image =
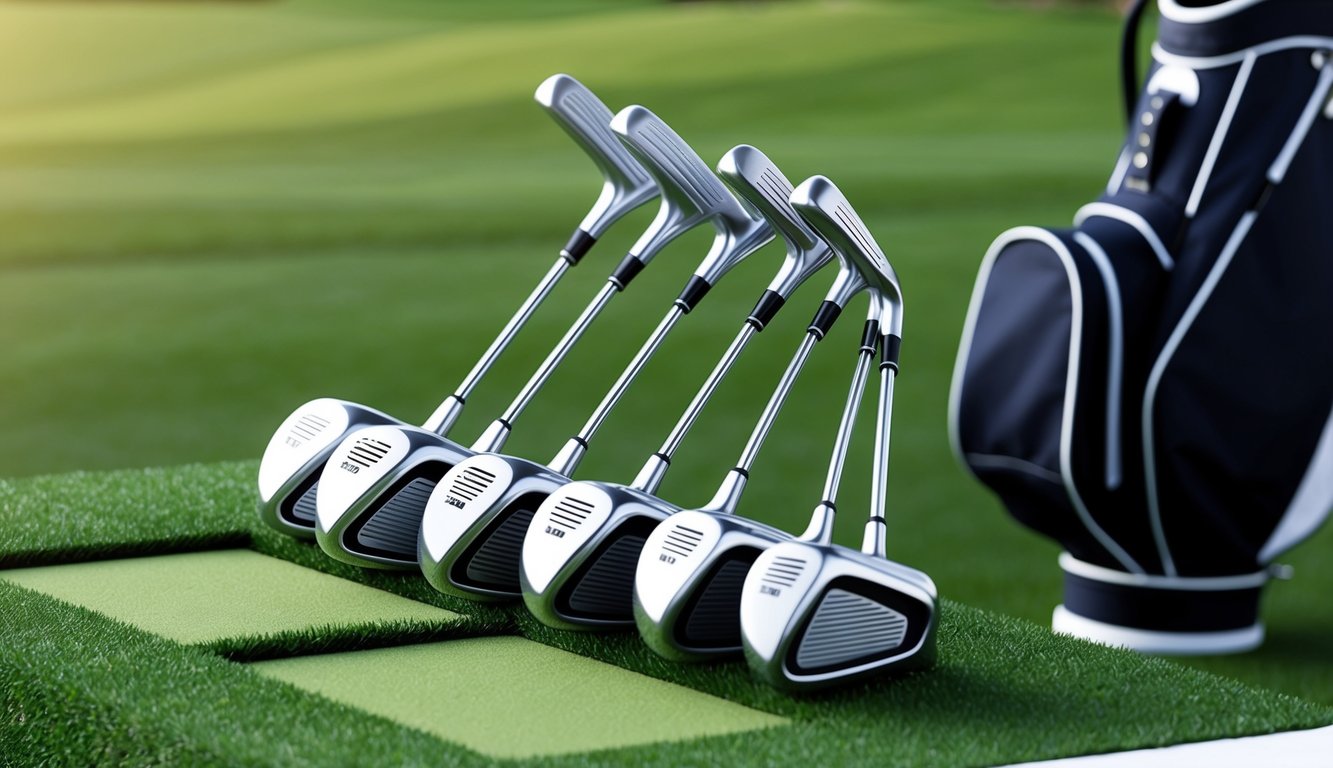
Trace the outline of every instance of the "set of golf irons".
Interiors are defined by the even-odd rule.
[[[420,569],[438,591],[473,601],[521,600],[544,625],[573,631],[637,627],[647,645],[669,660],[700,661],[744,655],[757,676],[780,689],[800,692],[934,663],[938,592],[928,575],[885,558],[885,504],[892,398],[901,335],[902,299],[897,275],[859,217],[833,182],[816,175],[795,188],[759,150],[744,144],[725,153],[715,174],[669,126],[642,105],[614,113],[573,77],[555,74],[538,87],[535,99],[593,160],[605,179],[600,195],[552,266],[464,380],[420,428],[358,403],[324,398],[303,404],[280,425],[264,453],[258,476],[260,517],[287,535],[313,540],[335,560],[380,569]],[[571,479],[598,429],[663,340],[726,273],[777,235],[787,250],[773,279],[665,441],[630,484]],[[578,433],[545,464],[501,452],[521,413],[597,316],[670,241],[702,224],[715,228],[713,244],[668,311]],[[868,293],[868,312],[824,487],[808,528],[799,537],[735,514],[755,458],[811,351],[855,295]],[[798,286],[835,261],[838,271],[734,467],[705,506],[686,510],[655,495],[678,447],[751,338],[764,329]],[[661,198],[656,217],[505,411],[469,448],[446,438],[471,392],[558,282],[617,219],[654,198]],[[870,514],[860,552],[832,544],[834,504],[860,401],[877,356],[881,378]]]

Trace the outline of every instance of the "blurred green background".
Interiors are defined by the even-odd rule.
[[[991,238],[1014,224],[1062,224],[1100,189],[1118,149],[1117,16],[1105,6],[937,0],[734,3],[288,0],[232,3],[0,2],[0,424],[0,477],[258,457],[274,427],[298,404],[317,395],[353,399],[420,421],[462,376],[543,271],[599,190],[594,167],[530,101],[534,86],[553,72],[573,73],[614,108],[641,102],[665,118],[711,163],[737,142],[758,145],[795,181],[822,172],[841,184],[895,263],[906,288],[904,371],[897,393],[889,518],[892,556],[932,573],[945,596],[1046,624],[1060,593],[1055,546],[1022,530],[951,459],[944,426],[951,366],[976,266]],[[628,480],[668,430],[772,273],[782,252],[773,245],[741,266],[675,333],[598,437],[580,476]],[[675,243],[599,321],[518,424],[509,449],[544,460],[578,427],[698,262],[709,236],[699,231]],[[848,320],[819,348],[758,463],[743,513],[799,529],[817,498],[861,323]],[[1291,556],[1298,580],[1271,588],[1266,609],[1271,638],[1259,653],[1192,664],[1333,703],[1330,637],[1333,533],[1326,530]],[[703,504],[734,459],[828,282],[819,277],[753,345],[682,448],[663,493],[683,505]],[[453,436],[467,443],[501,409],[652,216],[646,209],[623,221],[564,283],[478,391]],[[844,484],[839,540],[857,542],[868,489],[871,407],[866,408]]]

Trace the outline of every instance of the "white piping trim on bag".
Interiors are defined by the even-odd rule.
[[[1314,49],[1333,47],[1333,37],[1304,35],[1277,39],[1229,53],[1206,57],[1189,56],[1167,52],[1157,42],[1152,45],[1152,55],[1155,60],[1164,65],[1185,66],[1195,70],[1220,68],[1238,63],[1249,55],[1260,56],[1295,48]]]
[[[1301,142],[1288,141],[1268,171],[1267,178],[1270,183],[1277,184],[1284,178],[1305,136],[1322,108],[1324,99],[1333,84],[1333,59],[1325,62],[1315,87],[1314,93],[1303,111],[1293,132],[1293,136],[1299,134],[1302,138]]]
[[[1159,0],[1158,4],[1161,17],[1177,22],[1194,24],[1212,22],[1234,14],[1265,1],[1263,0],[1230,0],[1210,6],[1198,7],[1183,7],[1174,0]]]
[[[1060,462],[1063,484],[1083,525],[1106,550],[1129,571],[1142,574],[1143,568],[1093,520],[1073,481],[1072,470],[1072,430],[1076,404],[1083,312],[1081,284],[1072,255],[1061,240],[1047,230],[1031,226],[1012,228],[1001,234],[991,245],[984,258],[975,284],[951,385],[949,413],[950,442],[959,461],[967,468],[959,431],[958,418],[961,402],[962,377],[967,365],[981,303],[994,263],[1003,248],[1018,240],[1026,239],[1039,241],[1051,248],[1060,259],[1069,282],[1071,297],[1071,329],[1060,445]]]
[[[1185,591],[1231,591],[1263,587],[1272,578],[1267,570],[1231,576],[1207,577],[1171,577],[1158,575],[1125,573],[1082,561],[1067,552],[1062,552],[1058,558],[1059,567],[1067,573],[1094,581],[1137,588]]]
[[[1165,572],[1173,577],[1176,573],[1162,525],[1160,503],[1157,486],[1153,432],[1153,417],[1156,395],[1166,368],[1182,340],[1225,272],[1259,214],[1251,209],[1243,215],[1202,285],[1171,334],[1154,364],[1147,383],[1142,418],[1147,496],[1151,524]],[[1297,149],[1303,142],[1313,121],[1304,119],[1311,111],[1320,108],[1333,64],[1331,60],[1325,67],[1298,121],[1278,155],[1278,160],[1294,157]],[[1289,166],[1281,166],[1276,159],[1268,171],[1269,182],[1275,185],[1281,183]]]
[[[1094,202],[1085,205],[1077,211],[1073,220],[1076,227],[1080,227],[1088,218],[1097,217],[1111,218],[1126,224],[1136,229],[1148,244],[1165,271],[1174,269],[1174,260],[1161,239],[1146,219],[1133,210],[1115,204],[1103,202]]]
[[[1185,217],[1190,220],[1195,216],[1213,169],[1215,162],[1223,144],[1257,57],[1247,53],[1238,72],[1208,147],[1185,209]]]
[[[1246,652],[1258,647],[1264,640],[1264,628],[1260,622],[1243,629],[1208,632],[1166,632],[1124,627],[1097,621],[1074,613],[1059,604],[1052,614],[1052,629],[1055,634],[1066,635],[1108,646],[1125,648],[1143,653],[1159,655],[1214,655]]]
[[[1333,509],[1333,412],[1331,412],[1310,463],[1283,517],[1259,553],[1259,561],[1266,563],[1314,533]]]
[[[1107,185],[1107,195],[1115,195],[1119,190],[1127,173],[1130,161],[1130,153],[1128,147],[1123,147],[1119,155],[1115,166]]]
[[[1124,335],[1124,317],[1121,293],[1115,272],[1104,250],[1096,240],[1082,231],[1074,232],[1073,237],[1088,253],[1101,274],[1107,298],[1108,316],[1108,355],[1106,409],[1105,488],[1113,490],[1120,486],[1122,479],[1121,450],[1121,421]]]

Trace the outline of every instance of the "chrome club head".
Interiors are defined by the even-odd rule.
[[[555,490],[571,481],[547,466],[521,458],[485,452],[471,457],[451,468],[431,494],[421,521],[418,563],[428,582],[440,592],[478,601],[517,599],[520,595],[519,562],[523,539],[537,508]]]
[[[640,551],[655,526],[679,508],[646,492],[613,483],[581,481],[569,483],[554,492],[540,505],[527,530],[522,549],[520,574],[524,603],[537,619],[554,628],[576,630],[605,629],[633,626],[633,575]]]
[[[365,428],[349,434],[333,451],[320,476],[316,505],[316,540],[323,551],[334,559],[365,567],[404,570],[417,568],[417,547],[422,515],[431,492],[448,469],[473,454],[470,450],[432,432],[414,427],[384,425]]]
[[[694,274],[710,286],[747,256],[772,239],[773,231],[765,221],[747,211],[723,185],[693,149],[667,124],[645,107],[636,105],[622,109],[611,122],[611,127],[627,148],[657,181],[662,192],[662,201],[656,219],[630,250],[630,255],[646,261],[644,255],[660,249],[665,243],[704,221],[712,222],[716,230],[712,247]]]
[[[886,337],[900,338],[902,321],[902,291],[897,274],[861,219],[840,190],[826,176],[814,176],[801,183],[792,194],[790,200],[793,207],[809,225],[841,255],[857,265],[857,271],[867,282],[872,299],[880,305],[880,324]]]
[[[741,590],[740,615],[745,654],[748,664],[759,677],[775,687],[791,691],[811,690],[852,681],[888,671],[921,668],[934,663],[938,614],[936,586],[926,574],[875,556],[838,546],[786,540],[765,550],[752,565]]]
[[[321,398],[304,404],[287,417],[271,438],[261,460],[258,478],[259,494],[258,509],[261,519],[270,526],[293,537],[313,540],[316,512],[316,496],[319,474],[333,450],[349,434],[367,426],[403,423],[392,417],[374,409],[344,400]]]
[[[583,247],[577,243],[580,232],[595,240],[623,215],[658,196],[658,186],[638,162],[630,155],[611,131],[609,125],[614,116],[610,109],[587,88],[568,74],[557,74],[548,78],[537,88],[534,98],[575,142],[580,145],[600,170],[604,181],[602,192],[581,224],[571,243],[576,250]]]

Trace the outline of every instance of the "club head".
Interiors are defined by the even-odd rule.
[[[766,549],[791,537],[785,532],[735,515],[694,509],[676,512],[657,526],[643,546],[634,575],[634,618],[642,639],[656,653],[674,661],[704,661],[742,653],[740,605],[743,584],[753,562]]]
[[[631,249],[629,254],[645,264],[670,241],[689,229],[708,221],[716,228],[713,244],[695,274],[711,284],[773,237],[772,227],[745,209],[690,146],[662,120],[645,107],[634,105],[625,108],[615,115],[610,126],[629,151],[658,183],[662,198],[657,217]]]
[[[658,196],[659,192],[656,182],[628,152],[610,129],[609,125],[614,116],[611,110],[587,88],[568,74],[556,74],[545,80],[536,90],[534,98],[566,133],[578,144],[599,168],[604,181],[601,194],[581,224],[580,230],[597,239],[620,217]]]
[[[679,508],[644,492],[614,483],[579,481],[561,486],[542,503],[528,528],[523,543],[520,576],[525,606],[544,624],[559,629],[582,630],[625,628],[633,627],[633,578],[641,549],[655,526]]]
[[[792,206],[820,236],[828,242],[840,256],[854,263],[880,307],[879,321],[887,334],[901,337],[902,309],[901,284],[895,271],[858,214],[833,182],[823,176],[814,176],[803,182],[795,190],[790,199]]]
[[[782,266],[768,288],[785,299],[800,285],[832,260],[833,254],[827,243],[812,230],[790,205],[789,199],[793,191],[793,185],[771,160],[758,149],[749,145],[739,145],[726,153],[720,161],[717,170],[718,175],[734,193],[760,215],[785,243],[787,254]]]
[[[418,568],[418,543],[421,521],[430,493],[449,468],[472,455],[471,451],[432,432],[414,426],[371,426],[348,435],[334,450],[320,476],[316,505],[316,540],[325,553],[339,561],[370,568],[397,570],[409,570]]]
[[[258,477],[259,500],[257,505],[260,518],[272,528],[295,538],[314,541],[316,520],[316,494],[320,473],[332,452],[346,435],[365,427],[386,424],[403,424],[399,420],[382,412],[353,402],[322,397],[304,404],[287,417],[270,439],[262,457]]]
[[[523,540],[537,508],[554,491],[572,481],[539,463],[500,454],[487,453],[471,456],[450,469],[432,491],[423,516],[418,550],[419,564],[428,582],[441,592],[476,601],[514,600],[521,596],[519,568]]]
[[[745,579],[739,608],[744,652],[749,666],[757,676],[777,688],[793,692],[808,691],[852,682],[880,674],[927,667],[934,663],[939,607],[936,586],[926,574],[911,568],[840,546],[788,541],[774,545],[758,557]]]

